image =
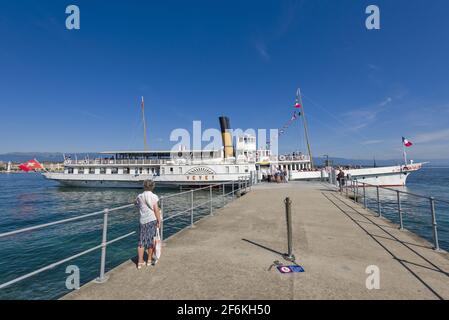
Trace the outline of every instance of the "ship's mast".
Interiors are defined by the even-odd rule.
[[[142,117],[143,121],[144,145],[144,151],[148,151],[147,136],[147,131],[146,124],[145,113],[144,98],[142,95],[141,105]]]
[[[305,110],[300,89],[299,87],[297,93],[297,98],[299,101],[302,109],[302,113],[304,129],[307,147],[311,165],[311,169],[314,170],[314,165],[313,160],[310,143],[309,140],[308,128],[305,114]]]

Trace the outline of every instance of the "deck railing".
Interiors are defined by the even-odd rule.
[[[375,197],[374,202],[375,206],[372,211],[376,212],[379,217],[383,217],[383,207],[382,200],[380,193],[381,189],[385,191],[394,198],[395,207],[400,230],[404,230],[404,218],[403,199],[405,195],[428,202],[428,207],[430,211],[430,215],[428,218],[428,224],[432,229],[433,248],[440,251],[440,247],[438,235],[438,227],[435,203],[438,202],[449,205],[449,201],[435,198],[436,197],[422,195],[398,189],[371,184],[359,181],[354,178],[343,178],[337,184],[340,194],[351,199],[356,203],[360,203],[366,209],[370,209],[368,203],[369,197],[367,194],[367,189],[375,190]]]
[[[85,219],[103,215],[102,239],[101,243],[86,250],[60,260],[1,284],[0,289],[5,288],[41,273],[52,269],[58,266],[92,252],[101,249],[101,256],[99,270],[99,276],[95,280],[98,284],[107,281],[105,270],[108,246],[116,242],[124,239],[136,234],[136,231],[130,232],[110,240],[108,238],[108,222],[110,214],[126,209],[133,208],[136,204],[128,204],[126,205],[109,208],[75,217],[15,230],[6,232],[0,234],[0,239],[47,228],[53,226],[64,224]],[[175,218],[186,214],[190,214],[190,227],[194,226],[194,218],[195,210],[209,204],[209,215],[213,215],[213,203],[218,197],[223,207],[226,203],[226,197],[232,195],[232,199],[250,191],[252,186],[257,180],[253,178],[241,177],[238,181],[234,181],[211,185],[174,194],[160,197],[160,205],[162,216],[169,200],[179,196],[189,195],[190,201],[189,205],[186,209],[166,217],[163,216],[160,228],[162,241],[167,239],[164,235],[164,223]],[[208,200],[199,204],[195,205],[194,200],[194,195],[199,192],[209,190],[209,195]],[[214,196],[214,188],[223,191]]]

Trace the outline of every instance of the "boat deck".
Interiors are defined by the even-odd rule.
[[[433,251],[431,244],[409,232],[400,230],[386,219],[376,217],[358,205],[342,197],[328,186],[320,183],[293,182],[288,184],[261,184],[254,187],[252,192],[226,206],[214,215],[198,222],[195,229],[186,229],[166,241],[161,261],[156,266],[137,270],[133,262],[129,261],[109,272],[109,281],[103,284],[90,283],[62,299],[302,299],[449,299],[449,253]],[[305,273],[281,274],[274,268],[268,270],[275,260],[285,262],[280,255],[286,251],[286,232],[284,202],[286,195],[292,198],[293,246],[298,264],[304,267]],[[372,265],[378,266],[380,271],[380,290],[370,290],[366,288],[366,268]]]

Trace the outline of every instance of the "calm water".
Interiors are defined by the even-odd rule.
[[[39,174],[0,174],[0,233],[25,227],[54,221],[131,203],[140,191],[131,189],[88,189],[59,187],[57,183],[46,180]],[[0,239],[0,283],[3,283],[47,265],[81,252],[101,243],[102,235],[103,216],[99,215],[86,219]],[[55,299],[68,292],[65,285],[67,276],[65,272],[68,265],[79,266],[82,284],[92,280],[99,275],[100,259],[100,249],[53,269],[32,277],[5,289],[0,289],[0,299]],[[137,230],[138,222],[138,212],[133,208],[111,213],[109,217],[108,238],[110,240]],[[125,261],[135,257],[137,234],[108,246],[106,270],[109,270]],[[190,207],[190,194],[186,194],[164,200],[164,216],[167,217]],[[190,212],[165,222],[164,239],[190,224]],[[209,200],[209,191],[195,191],[194,206],[199,206],[195,211],[194,217],[195,221],[210,213],[209,204],[202,205]],[[214,208],[221,206],[223,202],[221,197],[215,197]],[[159,196],[180,192],[156,190]],[[214,190],[214,196],[222,195],[218,190]]]
[[[39,174],[0,174],[0,233],[16,229],[88,213],[108,207],[128,204],[134,200],[140,190],[124,189],[89,189],[61,188],[56,183],[43,179]],[[101,243],[103,216],[99,216],[6,238],[0,240],[0,284],[52,263],[83,251]],[[80,269],[82,284],[94,279],[99,273],[100,252],[99,250],[4,289],[0,289],[0,299],[55,299],[68,292],[65,286],[66,276],[65,270],[68,265],[77,265]],[[407,188],[400,189],[407,191],[449,200],[449,168],[426,168],[410,176]],[[428,201],[404,195],[402,199],[405,227],[431,241],[432,237],[430,206]],[[136,230],[138,223],[138,215],[135,209],[128,209],[110,214],[108,238],[111,239]],[[135,247],[138,237],[134,235],[108,247],[106,269],[108,270],[135,256]],[[449,251],[449,204],[437,201],[436,205],[439,228],[440,246]],[[383,214],[397,223],[396,193],[381,191]],[[165,217],[186,209],[190,202],[190,195],[184,195],[175,197],[165,202]],[[175,233],[190,224],[190,215],[186,214],[165,223],[165,237]],[[195,206],[200,205],[208,200],[209,192],[195,192]],[[195,210],[195,221],[209,213],[209,205],[207,204]],[[373,209],[377,208],[374,190],[368,190],[368,205]],[[217,197],[213,207],[218,207],[222,205],[221,199]],[[160,195],[167,194],[167,191],[156,191]]]

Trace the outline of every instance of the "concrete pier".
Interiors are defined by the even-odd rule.
[[[254,187],[252,192],[224,207],[213,216],[201,220],[194,229],[186,229],[168,240],[163,250],[161,261],[155,266],[138,270],[130,260],[108,273],[110,279],[104,284],[90,283],[62,299],[325,299],[449,299],[449,253],[433,251],[431,244],[409,232],[398,230],[397,226],[382,218],[378,218],[358,205],[344,198],[323,183],[294,182],[287,184],[264,184]],[[281,274],[275,268],[269,269],[275,260],[288,264],[280,255],[287,251],[284,200],[288,195],[292,201],[293,237],[293,250],[298,264],[304,267],[305,273]],[[380,289],[368,290],[366,286],[367,266],[378,266],[380,273]]]

